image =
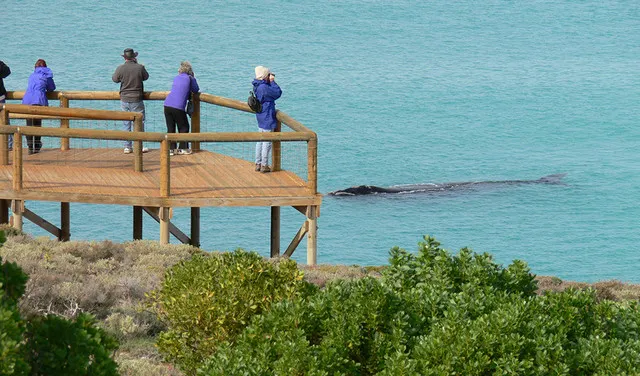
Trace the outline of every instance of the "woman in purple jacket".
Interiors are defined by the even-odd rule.
[[[262,110],[256,116],[260,132],[273,132],[277,126],[275,102],[281,96],[282,91],[275,81],[275,74],[267,68],[263,66],[257,66],[255,69],[255,78],[252,83],[255,95],[262,105]],[[265,141],[256,143],[255,164],[255,171],[266,173],[271,171],[268,160],[272,145],[271,142]]]
[[[182,62],[178,71],[178,75],[174,78],[171,90],[164,102],[164,112],[168,133],[175,133],[177,128],[179,133],[189,133],[189,124],[185,108],[192,93],[196,93],[200,90],[195,78],[191,64],[187,61]],[[170,148],[170,155],[179,154],[185,155],[192,153],[187,142],[180,142],[179,149],[176,150],[176,143],[172,142]]]
[[[54,91],[56,87],[53,78],[53,73],[47,66],[45,60],[39,58],[35,64],[34,72],[29,76],[28,85],[21,104],[41,106],[48,106],[47,92]],[[38,153],[42,147],[41,136],[27,136],[27,142],[30,154]],[[27,119],[27,126],[35,126],[40,127],[42,123],[41,119]]]

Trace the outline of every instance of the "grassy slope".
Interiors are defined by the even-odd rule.
[[[170,245],[162,246],[153,241],[140,241],[123,243],[103,242],[80,242],[74,241],[63,243],[45,238],[33,238],[6,228],[9,238],[0,251],[3,260],[17,262],[30,276],[26,292],[21,304],[23,315],[50,313],[71,317],[82,311],[91,312],[102,322],[102,326],[119,339],[121,345],[116,357],[123,375],[182,375],[170,365],[164,363],[153,345],[155,335],[163,329],[162,325],[145,306],[145,294],[158,287],[166,269],[200,250],[184,245]],[[640,298],[640,286],[614,281],[609,281],[592,284],[562,281],[556,277],[537,277],[540,293],[550,290],[558,291],[571,287],[584,288],[589,286],[596,289],[600,297],[613,300],[636,300]],[[307,280],[321,286],[334,279],[352,279],[367,276],[378,277],[383,267],[379,266],[363,267],[359,266],[327,265],[310,266],[300,265]]]

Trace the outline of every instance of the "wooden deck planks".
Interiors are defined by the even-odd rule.
[[[96,196],[96,202],[134,203],[140,200],[141,205],[160,198],[160,153],[157,149],[143,155],[144,172],[134,172],[133,167],[133,154],[123,154],[121,149],[73,149],[66,151],[55,149],[44,149],[41,153],[32,155],[24,154],[23,190],[28,192],[28,197],[46,197],[50,193],[58,197],[68,193],[70,199],[81,196],[82,202],[91,202],[90,196]],[[298,205],[301,201],[318,206],[320,197],[310,190],[303,179],[288,171],[280,171],[264,174],[255,172],[253,162],[207,151],[202,151],[189,155],[178,155],[170,157],[171,167],[170,173],[171,193],[168,204],[172,206],[187,206],[196,201],[200,206],[249,205],[278,205],[291,201]],[[12,191],[12,165],[0,166],[0,198],[16,197],[16,193]]]

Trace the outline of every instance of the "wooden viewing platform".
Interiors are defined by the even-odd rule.
[[[263,133],[259,132],[199,132],[200,106],[205,103],[251,112],[245,103],[207,94],[195,95],[196,111],[192,119],[192,133],[180,134],[142,131],[142,114],[130,112],[69,108],[69,100],[119,100],[116,92],[52,92],[50,98],[60,100],[61,108],[5,104],[0,109],[0,222],[11,222],[14,227],[21,229],[24,217],[63,240],[69,240],[69,203],[112,204],[133,206],[133,239],[141,239],[143,211],[160,223],[160,241],[167,244],[171,233],[180,241],[199,246],[200,208],[216,206],[263,206],[271,208],[271,257],[280,256],[280,207],[289,205],[307,217],[282,255],[289,258],[306,234],[308,264],[315,264],[317,257],[317,220],[322,197],[317,191],[317,135],[281,111],[276,114],[279,123],[291,128],[292,132]],[[254,172],[254,162],[199,148],[201,143],[268,141],[273,141],[273,171],[267,174]],[[292,172],[281,169],[282,142],[306,142],[307,174],[306,179]],[[92,129],[73,129],[74,121],[79,119],[110,120],[132,120],[135,132]],[[31,211],[25,201],[52,201],[61,203],[60,228]],[[114,140],[132,140],[134,145],[132,154],[123,154],[121,147],[70,148],[69,139]],[[44,148],[37,154],[27,154],[22,135],[59,139],[60,148]],[[171,223],[173,207],[191,207],[191,230],[188,236]],[[60,120],[60,127],[31,127],[10,125],[13,118],[40,118]],[[170,142],[190,141],[195,152],[191,155],[169,156]],[[146,92],[146,100],[163,100],[167,92]],[[8,92],[8,99],[21,99],[23,92]],[[8,134],[14,134],[14,150],[8,149]],[[142,154],[142,142],[153,150]]]

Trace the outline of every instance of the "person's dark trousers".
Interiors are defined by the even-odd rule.
[[[175,108],[171,107],[164,106],[164,112],[166,123],[167,129],[167,133],[176,133],[176,125],[179,133],[189,133],[189,124],[186,112]],[[179,148],[185,150],[189,148],[188,142],[179,142]],[[170,148],[172,149],[176,149],[176,143],[172,141]]]
[[[29,150],[29,154],[38,153],[42,147],[41,136],[26,136]],[[41,127],[42,123],[42,119],[27,119],[26,122],[27,126]]]

